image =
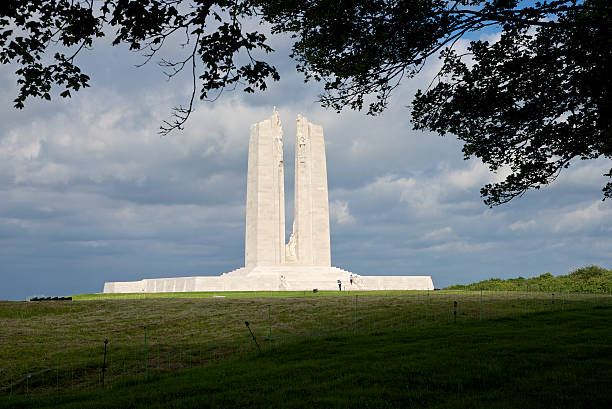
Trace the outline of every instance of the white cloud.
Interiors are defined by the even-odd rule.
[[[39,136],[27,137],[23,137],[17,134],[15,131],[11,131],[6,137],[0,140],[0,157],[4,160],[31,160],[35,159],[39,156],[41,149],[41,144],[42,140]]]
[[[375,179],[373,182],[366,185],[364,189],[365,193],[399,196],[398,197],[400,201],[404,201],[408,200],[411,190],[416,186],[416,182],[413,178],[399,177],[396,175],[385,175]]]
[[[76,244],[83,247],[98,248],[107,247],[111,244],[107,241],[101,241],[92,240],[88,241],[78,241],[74,243]]]
[[[431,246],[424,249],[425,252],[431,252],[438,253],[442,252],[457,253],[470,253],[479,252],[492,249],[498,246],[498,244],[493,242],[473,243],[468,242],[464,241],[451,241],[443,244]]]
[[[447,237],[452,233],[453,233],[453,229],[449,226],[446,226],[446,227],[428,232],[422,237],[425,239],[431,239],[438,240]]]
[[[610,179],[602,175],[609,171],[612,165],[609,159],[604,158],[600,158],[596,160],[584,161],[580,161],[572,164],[568,171],[562,172],[551,188],[556,189],[564,189],[571,188],[575,190],[591,191],[595,189],[600,189]]]
[[[517,222],[512,223],[508,226],[510,230],[515,231],[525,231],[530,230],[536,227],[536,221],[532,219],[527,221],[521,220],[515,221]]]
[[[586,206],[567,212],[561,216],[560,220],[554,225],[553,230],[556,232],[572,233],[594,229],[601,231],[610,231],[612,224],[612,207],[609,203],[600,201],[595,201]]]
[[[72,169],[68,166],[64,164],[51,162],[45,163],[35,162],[31,161],[25,166],[18,166],[15,173],[14,182],[18,184],[30,183],[43,185],[52,184],[66,184],[72,179],[73,173]]]
[[[460,169],[450,170],[442,180],[447,181],[451,186],[462,190],[466,190],[478,188],[490,180],[491,176],[491,171],[479,161],[470,161],[470,166],[466,169]]]
[[[355,223],[355,219],[350,213],[347,201],[337,200],[329,202],[331,220],[341,225],[346,225]]]

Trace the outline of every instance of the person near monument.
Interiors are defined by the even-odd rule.
[[[353,277],[351,273],[350,278],[349,276],[351,287],[353,283]]]
[[[342,284],[341,280],[338,279],[337,281],[339,289],[339,291],[342,291]]]

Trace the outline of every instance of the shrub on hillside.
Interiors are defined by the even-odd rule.
[[[561,291],[579,293],[610,293],[612,290],[612,270],[607,270],[595,265],[591,265],[578,269],[566,275],[555,276],[547,272],[536,277],[528,278],[521,277],[508,279],[492,278],[491,279],[465,285],[453,285],[444,289],[453,290],[477,290],[500,291],[536,291],[557,292]]]

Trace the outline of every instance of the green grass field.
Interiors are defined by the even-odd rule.
[[[361,402],[348,398],[354,394],[368,394],[374,407],[414,402],[418,406],[439,405],[431,395],[443,394],[442,405],[451,397],[446,389],[477,390],[474,379],[488,380],[477,371],[497,369],[501,363],[482,362],[491,349],[512,347],[517,367],[507,370],[520,372],[534,369],[537,360],[565,362],[566,372],[552,372],[547,375],[580,388],[593,386],[587,381],[577,381],[572,361],[558,351],[567,349],[585,358],[584,371],[597,373],[610,358],[612,300],[609,296],[538,293],[453,292],[305,293],[224,293],[121,295],[80,295],[71,302],[0,302],[0,318],[3,330],[0,339],[0,401],[10,402],[7,407],[57,405],[88,399],[96,407],[133,407],[134,400],[114,401],[117,394],[100,391],[104,341],[108,338],[106,389],[123,389],[128,396],[142,397],[142,402],[161,404],[160,398],[145,400],[146,393],[166,393],[179,399],[174,407],[206,406],[189,389],[209,388],[211,406],[247,406],[252,394],[256,406],[265,406],[266,389],[287,406],[301,407],[300,402],[315,402],[315,394],[320,394],[319,406],[343,406],[343,402]],[[316,380],[318,365],[343,368],[348,372],[334,375],[334,381]],[[404,373],[415,361],[423,379],[434,380],[428,393],[426,384]],[[461,352],[456,371],[444,363],[450,351]],[[249,321],[264,355],[255,356],[256,347],[243,321]],[[405,387],[386,381],[393,371],[404,377]],[[473,349],[477,333],[483,336],[483,355]],[[600,363],[593,354],[603,345],[608,345]],[[292,370],[307,378],[291,382]],[[453,301],[457,301],[457,321],[454,325]],[[445,377],[458,375],[455,386]],[[600,391],[593,391],[594,398],[603,401]],[[560,344],[550,349],[550,340],[558,340]],[[227,377],[228,388],[218,384]],[[303,398],[280,397],[293,393]],[[464,377],[474,370],[476,378]],[[550,339],[540,345],[547,332]],[[276,377],[278,381],[256,381]],[[277,383],[288,381],[285,389]],[[416,382],[416,390],[406,388]],[[141,383],[147,374],[150,381]],[[566,398],[578,403],[577,397]]]
[[[261,354],[249,353],[211,364],[166,374],[150,375],[148,380],[132,378],[97,389],[68,393],[5,397],[0,403],[1,408],[160,408],[261,407],[329,408],[360,407],[395,408],[401,407],[454,408],[484,407],[489,408],[606,408],[612,406],[612,391],[611,306],[590,307],[481,320],[467,320],[420,327],[328,336],[298,340],[268,349]]]
[[[173,298],[187,298],[191,299],[196,298],[296,298],[311,297],[334,296],[375,295],[379,296],[390,295],[399,295],[406,294],[406,291],[346,291],[342,292],[336,291],[319,291],[315,293],[308,291],[228,291],[226,292],[179,292],[157,293],[104,293],[82,294],[72,296],[73,300],[80,301],[105,300],[130,299]],[[411,293],[417,293],[426,294],[426,291],[411,291]]]

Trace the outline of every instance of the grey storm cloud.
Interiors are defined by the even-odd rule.
[[[189,93],[188,76],[167,82],[155,65],[135,69],[140,57],[121,48],[101,47],[83,58],[84,70],[92,75],[94,85],[65,101],[30,101],[22,112],[11,108],[16,89],[10,67],[0,67],[0,280],[0,299],[20,299],[33,294],[59,295],[101,291],[104,282],[192,274],[218,274],[243,266],[246,175],[249,125],[267,118],[276,105],[284,124],[288,230],[292,220],[295,119],[299,112],[324,128],[327,150],[333,264],[361,274],[432,274],[436,287],[493,277],[528,276],[548,271],[559,274],[590,263],[612,266],[612,204],[601,201],[602,175],[609,164],[602,160],[578,163],[563,173],[553,185],[497,208],[487,209],[478,194],[481,185],[504,176],[493,174],[477,160],[464,161],[460,144],[455,138],[411,130],[409,105],[416,88],[426,88],[440,63],[432,61],[420,76],[398,88],[386,112],[376,118],[348,110],[339,114],[321,108],[316,102],[320,84],[305,84],[288,57],[288,40],[280,38],[273,45],[282,80],[263,93],[248,96],[238,91],[224,93],[216,102],[199,102],[184,131],[161,137],[156,132],[172,106],[185,103]]]

